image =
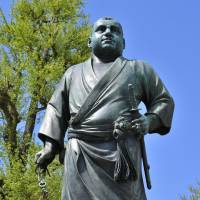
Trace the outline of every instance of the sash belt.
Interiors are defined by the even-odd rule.
[[[89,132],[89,135],[87,130],[81,129],[75,129],[71,127],[71,128],[68,129],[68,140],[74,138],[88,142],[100,142],[113,141],[115,140],[117,144],[117,151],[114,172],[114,181],[119,182],[125,181],[129,179],[134,180],[138,179],[137,178],[137,173],[132,160],[130,157],[129,152],[127,148],[125,143],[126,133],[120,131],[120,137],[115,137],[117,133],[113,134],[113,129],[109,131],[105,131],[93,132]]]

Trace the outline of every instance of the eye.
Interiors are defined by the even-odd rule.
[[[111,26],[111,31],[119,34],[121,33],[121,29],[120,28],[115,26]]]
[[[106,26],[100,25],[102,26],[96,27],[98,28],[94,31],[97,32],[101,33],[104,32],[106,30]]]

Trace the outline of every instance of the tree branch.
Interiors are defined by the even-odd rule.
[[[0,109],[2,110],[5,117],[6,124],[4,138],[5,138],[5,142],[10,145],[10,147],[13,154],[14,152],[14,151],[17,146],[17,133],[16,129],[17,125],[18,124],[20,120],[19,115],[16,108],[15,104],[12,101],[7,91],[1,89],[0,92]]]
[[[27,118],[24,132],[23,137],[22,153],[25,154],[26,154],[26,153],[28,149],[29,148],[33,133],[36,117],[38,111],[37,104],[38,103],[36,99],[32,98],[31,101],[29,109]]]

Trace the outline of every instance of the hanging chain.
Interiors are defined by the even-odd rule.
[[[38,184],[41,189],[42,193],[42,197],[41,195],[40,200],[44,200],[48,199],[48,192],[46,183],[45,179],[46,175],[46,173],[50,176],[49,172],[47,168],[43,169],[38,165],[37,164],[36,169],[35,171],[38,177]]]

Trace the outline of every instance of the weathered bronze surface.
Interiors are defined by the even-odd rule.
[[[64,162],[65,168],[63,183],[62,200],[145,200],[146,198],[141,171],[141,157],[143,160],[148,187],[151,187],[149,174],[149,170],[144,143],[144,135],[148,133],[154,133],[165,134],[170,131],[172,118],[174,107],[174,102],[168,91],[160,79],[151,66],[142,61],[136,60],[128,60],[122,57],[122,53],[125,46],[122,27],[120,23],[111,18],[101,18],[94,24],[91,36],[88,40],[88,47],[91,48],[91,58],[84,62],[71,67],[66,71],[48,104],[45,116],[39,132],[39,136],[44,143],[44,149],[36,155],[37,164],[42,168],[46,168],[49,163],[51,163],[57,153],[59,153],[61,162]],[[136,110],[141,101],[146,105],[147,111],[143,116]],[[65,153],[65,157],[63,159],[64,137],[67,130],[68,141]]]

